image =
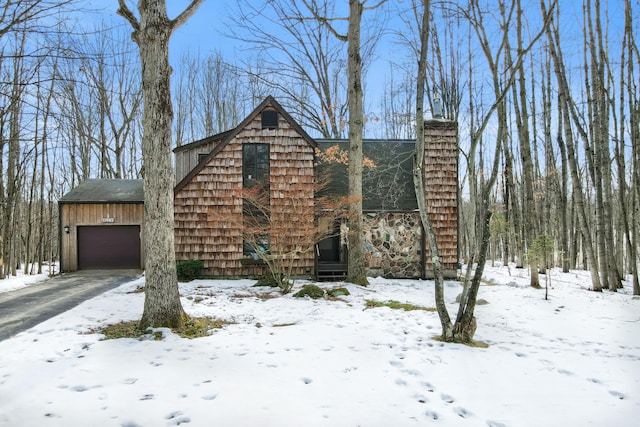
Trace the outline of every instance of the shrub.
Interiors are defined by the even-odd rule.
[[[177,273],[178,281],[183,282],[187,282],[191,281],[200,276],[203,269],[204,265],[203,261],[197,260],[192,260],[190,261],[179,262],[176,267]]]
[[[407,303],[403,303],[393,300],[387,302],[383,302],[374,300],[365,300],[366,308],[370,308],[387,307],[392,309],[408,311],[421,310],[426,311],[433,312],[437,311],[436,308],[419,306],[413,304]]]
[[[328,290],[327,289],[327,294],[331,296],[332,297],[347,296],[351,295],[347,288],[343,287],[337,287],[339,288],[335,288]]]
[[[256,287],[279,287],[282,280],[276,280],[273,275],[269,273],[270,274],[265,274],[259,278],[257,283],[252,286]]]
[[[308,296],[313,299],[323,298],[324,294],[324,290],[316,285],[304,285],[301,290],[294,294],[293,296],[298,298]]]

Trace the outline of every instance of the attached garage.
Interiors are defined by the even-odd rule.
[[[60,259],[62,271],[110,269],[144,269],[143,238],[144,196],[142,180],[117,180],[93,179],[86,181],[68,193],[59,200]]]

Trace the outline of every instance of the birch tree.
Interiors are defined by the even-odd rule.
[[[630,0],[625,0],[625,26],[621,65],[621,82],[626,82],[621,88],[621,112],[620,127],[625,126],[624,113],[624,100],[628,106],[629,126],[629,137],[631,145],[631,167],[629,192],[626,191],[626,183],[621,185],[621,195],[623,215],[630,268],[632,275],[632,286],[634,295],[640,295],[640,280],[638,276],[638,218],[637,213],[638,193],[640,187],[640,103],[638,77],[638,68],[640,64],[640,50],[635,38],[632,3]],[[625,179],[625,162],[623,158],[625,143],[624,137],[625,133],[621,128],[618,147],[621,152],[617,157],[621,184]],[[628,198],[629,193],[631,197],[630,202]]]
[[[502,146],[505,140],[504,129],[499,129],[496,136],[493,156],[487,178],[479,177],[480,184],[470,183],[474,186],[478,185],[478,193],[475,200],[478,219],[476,233],[478,237],[474,259],[478,262],[472,277],[471,265],[467,270],[455,323],[452,323],[444,303],[443,286],[436,281],[436,303],[442,326],[442,337],[443,341],[471,342],[477,326],[474,313],[478,292],[486,261],[490,240],[490,223],[492,215],[491,204],[493,189],[498,176]],[[519,51],[513,65],[502,72],[498,67],[500,55],[508,44],[508,25],[501,25],[503,33],[496,53],[493,52],[482,17],[484,13],[476,1],[471,1],[468,11],[461,11],[471,24],[472,30],[476,35],[492,75],[495,99],[476,127],[471,129],[471,153],[473,154],[481,140],[492,116],[497,111],[500,117],[505,97],[513,86],[518,75],[517,71],[525,57],[543,33],[548,21],[549,14],[543,14],[543,29],[536,33]],[[435,234],[429,227],[428,217],[425,226],[432,251],[436,247]],[[475,155],[470,155],[468,161],[470,177],[475,177]],[[435,268],[437,272],[436,262],[437,254],[433,255]],[[498,77],[499,73],[504,79],[501,85]],[[504,2],[500,4],[501,8],[505,6]],[[515,8],[515,2],[510,7]]]
[[[171,157],[173,115],[170,88],[170,68],[168,58],[168,45],[171,34],[194,13],[203,0],[193,0],[175,19],[168,19],[165,0],[139,0],[138,5],[139,18],[135,15],[123,0],[119,0],[118,12],[133,28],[132,38],[139,48],[142,68],[143,114],[143,129],[142,148],[145,171],[144,176],[145,208],[144,216],[146,281],[144,310],[139,327],[178,327],[183,325],[187,317],[181,305],[177,282],[174,241],[173,176]]]
[[[421,19],[419,23],[419,31],[420,37],[419,42],[416,93],[416,140],[414,157],[413,180],[420,217],[428,241],[434,272],[436,305],[442,328],[442,338],[447,341],[453,340],[454,336],[452,323],[444,301],[444,281],[438,245],[435,231],[427,207],[425,193],[426,189],[425,182],[424,160],[425,154],[424,125],[424,105],[426,78],[426,63],[429,34],[431,7],[431,0],[421,0],[420,7],[414,3],[415,10],[422,9]]]
[[[558,95],[559,113],[561,117],[559,125],[563,130],[563,138],[558,139],[562,151],[566,149],[567,157],[572,181],[574,204],[579,223],[584,250],[589,261],[589,268],[591,273],[592,289],[596,291],[602,290],[593,241],[590,230],[590,224],[587,215],[583,186],[578,169],[578,163],[575,148],[572,118],[575,114],[572,103],[564,58],[560,45],[560,35],[556,18],[545,29],[550,53],[553,61],[553,67],[558,85]],[[541,9],[544,14],[548,14],[549,7],[541,0]],[[559,16],[559,10],[555,17]]]

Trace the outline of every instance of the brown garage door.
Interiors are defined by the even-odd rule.
[[[78,269],[112,269],[141,268],[140,226],[131,226],[111,225],[109,226],[84,226],[78,227]]]

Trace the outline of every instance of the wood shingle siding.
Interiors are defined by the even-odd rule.
[[[174,150],[174,154],[176,182],[180,182],[183,178],[199,164],[199,155],[203,154],[207,154],[214,150],[216,146],[223,142],[225,137],[232,132],[230,130],[189,144],[178,147]]]
[[[292,227],[301,231],[284,235],[276,233],[271,234],[272,249],[286,250],[305,234],[303,228],[313,226],[315,143],[291,118],[273,98],[269,97],[246,119],[234,131],[226,133],[226,139],[217,143],[205,162],[184,175],[175,190],[175,234],[176,256],[177,261],[200,260],[204,262],[204,274],[212,276],[236,276],[257,275],[265,272],[265,267],[257,263],[247,263],[243,255],[243,178],[242,161],[244,144],[269,144],[269,168],[270,204],[272,227],[279,229]],[[294,275],[313,273],[314,253],[307,253],[294,261]],[[263,129],[260,113],[265,109],[277,111],[278,127]],[[301,203],[307,207],[311,218],[291,218],[291,203]],[[192,147],[184,146],[181,150],[185,158],[191,156],[188,152],[197,153],[207,144],[200,144]]]
[[[243,231],[248,224],[243,217],[243,144],[267,144],[269,148],[269,170],[268,177],[270,222],[264,225],[265,234],[269,234],[272,253],[290,252],[298,244],[309,246],[304,240],[309,228],[315,226],[314,204],[316,179],[329,177],[328,194],[346,195],[347,181],[346,168],[343,164],[316,165],[315,150],[316,144],[272,98],[268,98],[246,119],[232,131],[178,148],[185,158],[195,159],[204,150],[213,147],[206,160],[187,172],[175,188],[176,255],[178,260],[201,259],[204,263],[206,276],[237,276],[256,275],[266,272],[265,267],[243,255]],[[428,245],[421,229],[412,179],[414,141],[404,140],[391,141],[364,140],[364,155],[380,167],[367,170],[363,179],[365,208],[369,211],[366,221],[371,221],[369,248],[367,254],[370,273],[387,275],[391,277],[429,277],[433,276]],[[445,277],[456,278],[458,262],[458,232],[457,123],[442,120],[433,120],[425,122],[425,168],[427,205],[436,230]],[[294,276],[314,273],[316,259],[314,252],[305,252],[294,259]],[[277,111],[277,126],[262,128],[261,111]],[[318,140],[321,150],[336,145],[346,148],[347,140]],[[385,241],[379,237],[380,227],[384,228]]]
[[[458,131],[456,122],[441,120],[430,120],[425,122],[425,177],[426,203],[435,229],[442,266],[447,276],[453,276],[458,268],[458,154]],[[425,254],[427,277],[433,276],[433,269],[429,248],[426,244]]]

